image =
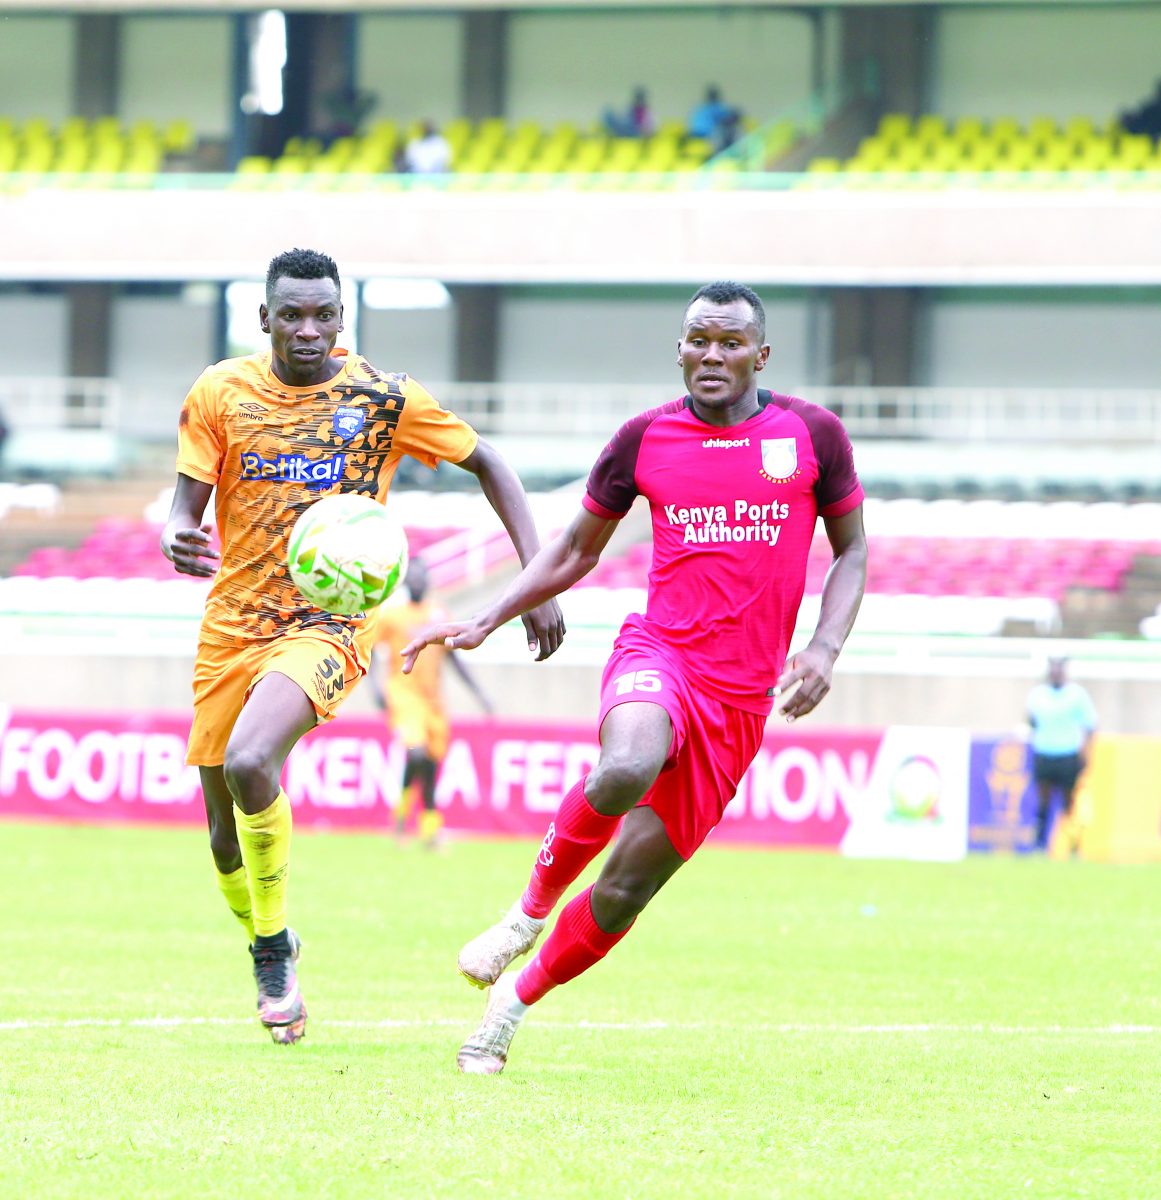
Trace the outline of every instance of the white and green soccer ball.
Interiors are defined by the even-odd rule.
[[[409,561],[405,530],[378,501],[366,496],[339,493],[318,500],[300,514],[291,531],[288,549],[288,570],[300,593],[309,603],[328,612],[347,615],[373,608],[387,599],[403,579]]]

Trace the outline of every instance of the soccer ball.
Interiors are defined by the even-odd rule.
[[[388,514],[382,504],[367,496],[339,493],[318,500],[299,515],[291,532],[288,549],[288,571],[307,602],[330,613],[349,615],[380,605],[400,583],[408,566],[407,536],[401,525]]]

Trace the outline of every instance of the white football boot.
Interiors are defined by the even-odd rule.
[[[504,1068],[511,1042],[527,1008],[518,998],[515,990],[516,972],[511,972],[500,976],[490,989],[483,1019],[474,1033],[461,1047],[457,1055],[457,1066],[462,1073],[490,1075],[500,1073]]]
[[[517,901],[502,920],[467,943],[460,952],[457,962],[459,971],[472,985],[482,988],[495,984],[503,972],[514,960],[532,949],[545,926],[545,920],[529,917],[524,914]]]

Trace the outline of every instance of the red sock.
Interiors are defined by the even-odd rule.
[[[521,900],[521,907],[528,916],[543,918],[549,914],[566,889],[611,839],[622,817],[599,814],[589,803],[584,793],[583,778],[564,797],[543,841],[527,888]]]
[[[524,1004],[533,1004],[554,987],[575,978],[604,957],[622,939],[632,926],[615,933],[607,933],[598,926],[592,914],[590,899],[591,887],[572,899],[562,911],[551,934],[534,958],[521,972],[515,984],[516,995]]]

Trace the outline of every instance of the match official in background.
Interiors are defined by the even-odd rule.
[[[345,617],[318,610],[302,598],[287,573],[287,543],[294,521],[314,500],[337,492],[367,495],[383,502],[402,456],[408,455],[431,467],[448,460],[475,475],[510,536],[522,563],[530,562],[539,544],[526,496],[515,472],[469,425],[439,406],[429,393],[406,375],[383,372],[335,344],[344,324],[339,272],[330,256],[295,248],[270,262],[258,322],[271,339],[269,351],[221,362],[204,370],[186,399],[179,420],[177,486],[160,545],[179,573],[215,578],[206,602],[194,671],[194,714],[186,761],[199,767],[218,886],[249,938],[261,1022],[277,1043],[293,1043],[305,1034],[306,1012],[295,969],[300,943],[285,921],[292,809],[279,780],[294,743],[317,724],[330,719],[368,667],[370,649],[365,612]],[[528,614],[528,645],[541,659],[556,651],[565,630],[556,602]],[[209,546],[213,524],[202,520],[212,492],[222,555]]]
[[[1037,795],[1035,850],[1044,851],[1048,846],[1053,793],[1060,792],[1062,816],[1072,819],[1078,780],[1087,766],[1093,737],[1097,726],[1096,710],[1089,694],[1082,686],[1067,679],[1067,659],[1061,655],[1049,658],[1047,679],[1031,690],[1026,701],[1027,719],[1031,729],[1030,743],[1033,754],[1033,772]],[[1070,830],[1073,853],[1077,848],[1075,831]]]
[[[387,723],[404,745],[406,754],[395,818],[397,836],[404,836],[415,792],[422,803],[417,827],[421,841],[433,849],[438,843],[443,821],[435,800],[438,771],[448,747],[449,725],[443,698],[442,676],[445,660],[454,669],[487,715],[493,711],[491,701],[466,663],[463,654],[435,645],[410,674],[404,674],[401,652],[424,628],[448,619],[447,611],[428,595],[428,570],[422,559],[414,556],[409,562],[403,586],[408,596],[402,603],[386,602],[374,615],[372,678],[377,702],[385,712]]]
[[[835,414],[802,400],[758,389],[756,378],[769,357],[763,304],[752,290],[735,282],[718,282],[699,289],[685,308],[676,352],[688,394],[629,420],[614,435],[590,473],[580,510],[563,533],[541,551],[493,605],[464,622],[435,626],[405,648],[407,670],[425,645],[474,648],[505,621],[574,585],[594,567],[618,524],[641,494],[650,502],[654,545],[645,612],[625,619],[600,683],[599,762],[565,796],[545,835],[527,888],[503,919],[463,947],[457,965],[470,982],[492,988],[481,1025],[458,1051],[461,1071],[493,1075],[503,1069],[514,1034],[528,1007],[597,963],[627,934],[640,912],[716,826],[759,748],[772,708],[791,721],[812,711],[830,689],[834,663],[853,626],[865,587],[867,556],[860,487],[847,434]],[[786,661],[804,588],[810,544],[820,514],[833,552],[817,625],[808,643]],[[502,971],[533,946],[566,889],[621,828],[596,883],[568,902],[540,951],[520,973]]]

